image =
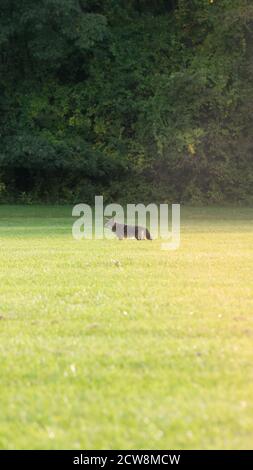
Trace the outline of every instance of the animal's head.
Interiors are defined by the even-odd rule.
[[[107,228],[111,229],[115,223],[114,217],[110,218],[106,217],[105,220],[105,222],[104,227]]]

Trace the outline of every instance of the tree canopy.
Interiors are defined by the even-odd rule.
[[[0,201],[42,201],[73,202],[79,200],[92,200],[95,194],[103,194],[106,199],[132,202],[149,200],[191,202],[249,201],[253,199],[253,84],[252,80],[253,66],[253,6],[251,1],[240,0],[81,0],[0,0]]]

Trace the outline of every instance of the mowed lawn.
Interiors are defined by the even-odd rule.
[[[0,448],[11,449],[106,449],[155,448],[162,449],[234,449],[253,448],[253,210],[249,208],[182,208],[181,248],[173,252],[160,250],[160,241],[73,240],[71,233],[71,207],[0,206]]]

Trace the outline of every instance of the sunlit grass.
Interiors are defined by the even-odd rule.
[[[182,241],[180,249],[174,252],[160,251],[160,241],[147,242],[107,240],[77,242],[71,238],[71,207],[17,207],[1,206],[0,211],[0,448],[167,448],[252,448],[253,434],[253,211],[246,208],[185,208],[182,212]]]

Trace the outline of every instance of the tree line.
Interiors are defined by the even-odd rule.
[[[136,202],[142,201],[212,203],[253,201],[253,83],[252,79],[253,69],[253,6],[251,0],[24,0],[1,0],[0,7],[0,202],[60,202],[92,201],[95,194],[102,194],[107,201]]]

